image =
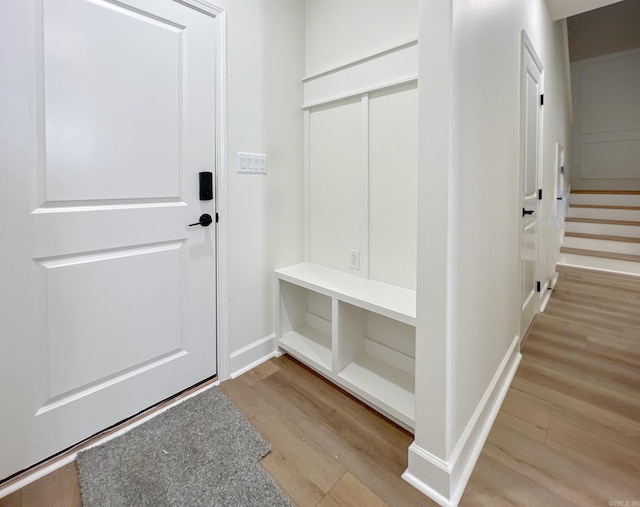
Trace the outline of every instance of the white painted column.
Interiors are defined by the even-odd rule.
[[[451,207],[452,178],[450,146],[453,77],[452,72],[452,3],[439,0],[419,0],[419,99],[418,227],[416,366],[416,415],[415,440],[409,450],[409,467],[403,476],[406,480],[442,505],[447,505],[452,493],[450,473],[447,462],[451,447],[448,426],[450,406],[450,385],[451,371],[449,347],[452,342],[452,313],[455,243],[453,218],[450,213]]]

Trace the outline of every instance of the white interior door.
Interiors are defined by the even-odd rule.
[[[214,51],[216,19],[170,0],[9,0],[0,6],[0,216],[2,247],[0,267],[0,400],[0,480],[216,373],[215,225],[187,227],[205,213],[215,216],[213,200],[199,201],[198,172],[215,170]]]
[[[542,68],[531,47],[525,43],[523,49],[523,61],[521,85],[521,125],[522,139],[521,181],[520,198],[522,211],[520,236],[521,240],[520,252],[521,270],[521,338],[524,336],[539,308],[538,293],[539,233],[539,201],[538,191],[540,155],[540,116],[542,85]]]

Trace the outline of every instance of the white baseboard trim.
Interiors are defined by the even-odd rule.
[[[278,352],[276,337],[275,332],[234,352],[230,356],[230,376],[232,379],[237,377],[248,371],[271,358],[276,356]]]
[[[455,507],[455,504],[449,501],[449,500],[417,478],[408,470],[403,473],[402,478],[407,482],[440,505],[444,507]],[[409,449],[411,453],[413,444]],[[417,449],[413,450],[417,452]]]
[[[452,453],[448,461],[444,461],[414,443],[409,447],[409,467],[401,477],[440,505],[448,507],[457,507],[464,490],[515,374],[522,357],[519,350],[520,336],[515,336],[501,363]]]

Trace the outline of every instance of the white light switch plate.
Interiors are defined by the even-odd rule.
[[[267,174],[267,164],[266,155],[262,154],[247,153],[243,152],[238,152],[238,173],[263,174]]]

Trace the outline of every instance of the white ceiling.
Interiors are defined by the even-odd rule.
[[[621,1],[622,0],[546,0],[553,21],[560,19],[565,18],[584,12],[595,9]]]

